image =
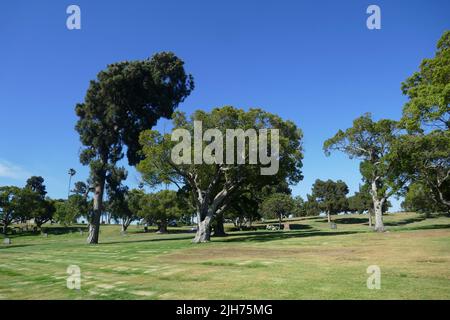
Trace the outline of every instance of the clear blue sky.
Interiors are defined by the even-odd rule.
[[[171,50],[186,62],[185,68],[195,76],[196,90],[179,108],[186,112],[226,105],[246,108],[254,106],[263,108],[292,120],[304,131],[304,181],[293,188],[295,194],[306,195],[315,179],[344,179],[353,193],[360,182],[358,162],[337,154],[327,158],[322,152],[322,143],[339,129],[349,127],[353,119],[365,112],[371,111],[375,118],[399,118],[405,98],[400,92],[400,83],[416,70],[421,60],[434,54],[436,43],[443,31],[450,28],[450,0],[402,1],[263,1],[259,0],[195,1],[64,1],[53,1],[3,1],[0,8],[0,185],[13,184],[21,186],[29,175],[41,175],[45,178],[49,195],[53,197],[65,197],[67,193],[68,169],[74,167],[78,173],[75,179],[84,181],[88,171],[78,161],[79,140],[74,128],[75,121],[74,104],[82,101],[90,80],[109,63],[125,60],[146,58],[159,51]],[[66,7],[74,3],[81,7],[82,30],[69,31],[66,27]],[[382,14],[382,30],[366,29],[366,8],[371,4],[380,5]],[[138,179],[136,171],[130,170],[129,185],[135,185]]]

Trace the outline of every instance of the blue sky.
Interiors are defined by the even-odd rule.
[[[343,179],[354,192],[360,182],[358,162],[338,153],[326,158],[322,150],[323,141],[340,129],[349,127],[353,119],[365,112],[372,112],[375,119],[386,118],[399,119],[405,99],[400,92],[400,83],[415,71],[423,58],[433,56],[436,43],[443,31],[450,28],[450,4],[449,0],[405,1],[274,1],[239,0],[216,1],[207,0],[185,1],[64,1],[11,1],[0,5],[0,185],[23,185],[29,175],[41,175],[45,178],[49,195],[53,197],[67,196],[68,168],[76,168],[76,180],[85,180],[89,171],[78,162],[79,140],[74,128],[76,120],[74,105],[82,101],[90,80],[110,62],[146,58],[159,51],[173,51],[186,62],[186,70],[194,75],[197,88],[179,109],[186,112],[226,105],[245,108],[260,107],[293,121],[304,131],[304,181],[293,187],[294,194],[306,195],[315,179]],[[366,26],[366,9],[371,3],[381,7],[382,30],[368,30]],[[82,30],[66,29],[66,9],[72,3],[81,7]],[[133,187],[138,180],[138,174],[131,168],[128,183]]]

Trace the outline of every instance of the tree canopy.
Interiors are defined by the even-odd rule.
[[[402,83],[401,88],[403,92],[410,100],[403,106],[403,114],[402,123],[409,131],[423,131],[424,127],[433,129],[450,130],[450,31],[445,31],[437,44],[437,50],[434,58],[428,59],[424,59],[419,66],[419,70]]]

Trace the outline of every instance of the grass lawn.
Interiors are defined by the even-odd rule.
[[[49,226],[48,237],[33,235],[11,236],[12,245],[0,245],[0,299],[450,299],[450,218],[441,216],[425,219],[421,215],[401,213],[386,216],[385,221],[389,232],[381,234],[368,231],[366,215],[349,215],[334,217],[338,228],[331,231],[323,217],[293,220],[296,228],[290,231],[269,231],[231,232],[228,237],[216,238],[210,243],[198,245],[191,244],[192,233],[177,232],[165,235],[142,233],[140,228],[131,225],[128,235],[121,236],[119,226],[101,226],[100,245],[90,246],[85,244],[86,232],[83,236],[78,232],[69,233],[67,229]],[[78,265],[81,269],[81,290],[69,290],[66,286],[67,270],[68,265]],[[378,265],[381,269],[381,290],[368,290],[366,284],[368,276],[366,270],[369,265]]]

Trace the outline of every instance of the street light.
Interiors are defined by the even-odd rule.
[[[76,172],[72,167],[71,170],[70,168],[68,172],[69,176],[69,180],[68,195],[68,199],[70,195],[71,180],[72,178],[76,173]]]

